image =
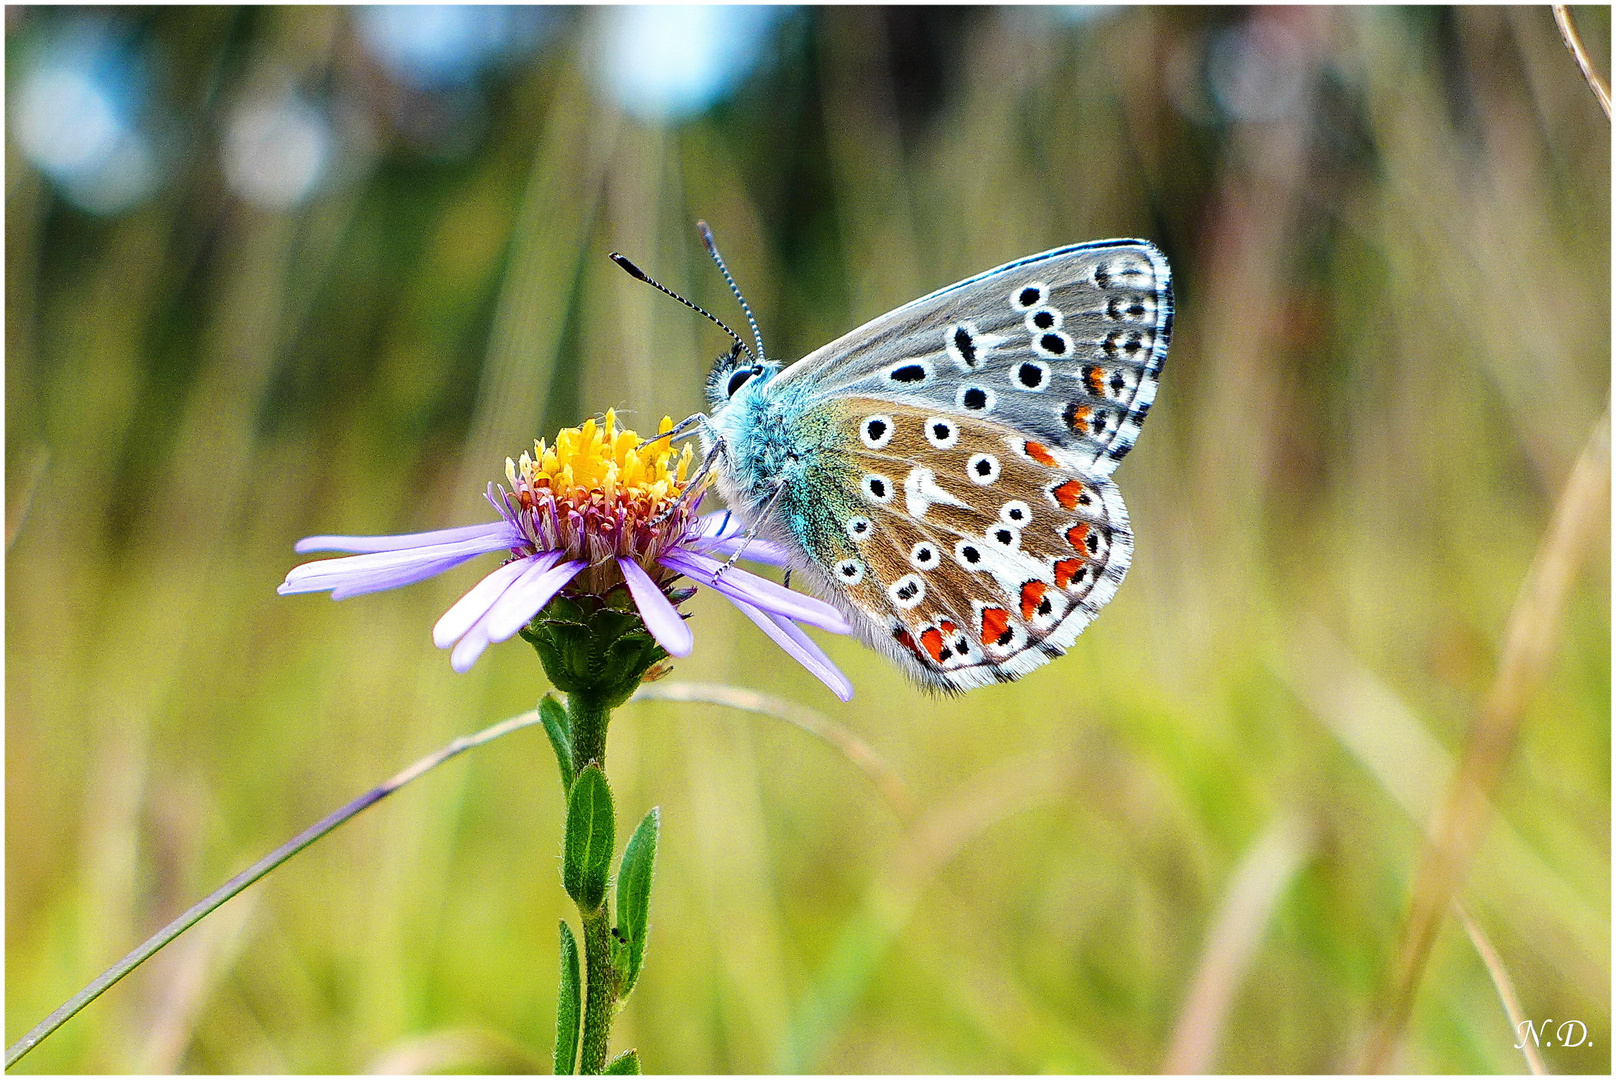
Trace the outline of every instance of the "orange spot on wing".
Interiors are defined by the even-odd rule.
[[[1084,382],[1091,393],[1097,397],[1105,397],[1104,374],[1103,370],[1097,366],[1092,365],[1085,368],[1083,374]]]
[[[1075,576],[1082,570],[1083,560],[1074,558],[1057,561],[1054,565],[1055,581],[1058,588],[1064,589],[1068,587]]]
[[[939,625],[943,634],[947,635],[951,635],[959,628],[950,621],[944,620]]]
[[[1067,510],[1073,510],[1077,507],[1079,497],[1083,490],[1081,482],[1074,480],[1069,480],[1059,485],[1053,489],[1052,493],[1060,506]]]
[[[930,655],[934,661],[941,662],[941,654],[943,643],[943,636],[941,631],[936,627],[925,629],[920,637],[921,644]]]
[[[1085,540],[1091,527],[1086,523],[1080,523],[1067,530],[1065,535],[1072,548],[1081,551],[1085,549]]]
[[[996,644],[1009,628],[1009,613],[1006,609],[993,607],[983,609],[980,639],[984,645],[991,645]]]
[[[1063,420],[1072,431],[1079,434],[1086,434],[1088,427],[1088,420],[1091,413],[1091,407],[1074,402],[1067,406],[1063,413]]]
[[[912,635],[906,629],[899,629],[894,634],[894,639],[924,662],[925,657],[917,645]]]
[[[1044,582],[1034,580],[1024,583],[1021,589],[1021,613],[1024,621],[1032,620],[1048,586]]]
[[[1028,440],[1025,444],[1025,451],[1028,457],[1041,465],[1052,468],[1057,466],[1058,462],[1043,444]]]

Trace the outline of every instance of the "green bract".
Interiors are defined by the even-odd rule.
[[[553,686],[570,694],[585,692],[609,710],[623,703],[636,691],[648,669],[668,655],[647,632],[626,586],[613,589],[605,600],[593,596],[555,597],[521,633],[534,646]]]

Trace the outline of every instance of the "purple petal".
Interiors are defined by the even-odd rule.
[[[568,582],[589,565],[587,561],[579,560],[564,563],[542,570],[536,567],[525,574],[504,593],[484,617],[479,626],[491,642],[496,643],[509,639],[528,623]]]
[[[505,564],[489,574],[470,590],[443,615],[434,627],[433,640],[438,648],[447,648],[463,637],[482,619],[516,579],[536,565],[548,568],[561,558],[561,552],[549,551]]]
[[[619,558],[618,563],[644,623],[659,645],[672,656],[681,657],[689,655],[693,648],[693,634],[687,623],[646,572],[633,559]]]
[[[347,588],[350,584],[375,585],[389,571],[400,575],[392,584],[401,584],[420,579],[415,573],[428,564],[441,564],[440,571],[479,555],[506,547],[504,536],[489,536],[443,544],[315,561],[294,567],[277,591],[283,595]],[[383,583],[378,588],[392,587]]]
[[[790,552],[782,545],[757,537],[745,543],[739,559],[784,568],[790,565]],[[737,537],[716,541],[703,546],[702,553],[714,556],[731,557],[743,542],[741,538]]]
[[[508,536],[512,546],[521,542],[520,532],[509,522],[503,520],[484,524],[418,533],[386,536],[311,536],[299,541],[295,546],[295,552],[336,551],[358,553],[372,553],[410,549],[497,535]]]
[[[698,535],[705,539],[723,539],[732,538],[744,533],[746,527],[737,516],[727,511],[721,511],[702,516],[698,521]]]
[[[458,673],[468,672],[490,643],[485,627],[485,620],[479,620],[459,641],[451,654],[451,665],[453,670]]]
[[[778,584],[732,566],[720,576],[716,573],[723,564],[699,553],[678,549],[664,552],[658,560],[664,565],[709,586],[730,598],[757,606],[771,612],[836,633],[849,633],[852,628],[841,613],[829,604],[785,588]]]
[[[331,599],[340,600],[399,587],[431,577],[460,565],[469,559],[462,557],[452,559],[421,564],[417,566],[376,571],[369,574],[361,573],[347,579],[346,583],[331,590]]]
[[[738,608],[794,659],[829,688],[844,702],[851,700],[853,693],[853,685],[816,644],[798,627],[788,619],[768,612],[743,601],[733,601]]]
[[[727,557],[732,556],[740,544],[747,527],[734,515],[728,512],[716,512],[702,517],[698,523],[698,537],[707,542],[700,545],[702,553]],[[741,558],[782,568],[789,565],[790,553],[784,546],[755,536],[746,546]]]

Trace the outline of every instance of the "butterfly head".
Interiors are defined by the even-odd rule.
[[[780,366],[773,361],[755,358],[738,343],[716,360],[708,378],[707,393],[710,405],[714,412],[764,385],[780,371]]]

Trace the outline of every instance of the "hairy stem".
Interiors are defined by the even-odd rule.
[[[592,761],[604,772],[607,729],[610,721],[611,700],[605,696],[582,690],[574,690],[568,694],[567,702],[572,740],[573,764],[575,775]]]
[[[579,1069],[580,1074],[601,1074],[608,1060],[610,1031],[618,995],[617,976],[611,957],[611,943],[609,905],[603,904],[599,910],[583,917],[587,980]]]
[[[611,958],[611,936],[610,901],[605,901],[595,912],[581,911],[586,982],[579,1064],[579,1074],[601,1074],[608,1059],[609,1041],[617,997],[617,974]],[[574,690],[567,695],[574,769],[580,771],[593,761],[604,772],[606,738],[612,703],[608,697],[583,690]]]

